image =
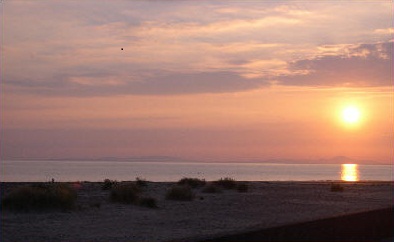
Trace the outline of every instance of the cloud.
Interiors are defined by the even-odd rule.
[[[184,65],[180,64],[179,71],[175,67],[175,62],[171,68],[141,69],[144,65],[139,65],[132,62],[120,62],[115,65],[106,62],[102,63],[98,62],[93,65],[84,64],[60,68],[57,72],[52,71],[40,72],[30,72],[31,78],[17,73],[10,75],[6,74],[5,83],[21,90],[42,95],[82,96],[135,95],[161,95],[236,92],[262,88],[270,86],[273,80],[279,85],[296,86],[321,86],[330,87],[337,86],[360,87],[387,86],[392,85],[391,66],[392,42],[376,44],[344,45],[318,48],[316,57],[289,62],[279,59],[256,59],[229,58],[227,63],[217,64],[221,61],[212,59],[211,69],[204,70],[204,61],[191,64],[188,68],[183,69]]]
[[[385,42],[387,43],[369,44],[363,44],[347,49],[347,53],[343,54],[323,56],[304,60],[299,60],[289,64],[289,69],[295,73],[304,73],[302,74],[282,76],[278,78],[280,84],[286,85],[322,86],[345,86],[358,87],[387,86],[392,85],[392,76],[391,74],[392,64],[391,60],[392,56],[392,48],[393,42]]]
[[[393,31],[386,23],[389,16],[386,4],[315,3],[311,4],[297,3],[293,1],[268,2],[250,3],[233,2],[145,1],[118,1],[114,4],[100,3],[87,0],[79,3],[64,1],[30,1],[25,5],[18,2],[9,2],[4,17],[7,21],[4,27],[4,82],[8,89],[45,95],[116,95],[121,94],[160,95],[199,93],[235,92],[268,86],[274,78],[284,85],[387,85],[387,59],[383,55],[391,55],[384,49],[373,49],[373,45],[363,45],[342,54],[333,47],[322,54],[317,47],[326,45],[339,46],[349,43],[369,43],[373,34],[382,42],[388,37],[382,33]],[[349,13],[350,5],[358,10]]]
[[[228,71],[183,73],[177,72],[166,72],[153,70],[146,73],[136,73],[140,76],[134,80],[132,76],[112,76],[109,74],[104,74],[98,77],[98,74],[73,76],[75,75],[68,75],[53,77],[57,80],[52,82],[49,80],[38,82],[33,82],[26,80],[12,81],[13,86],[18,85],[21,92],[26,89],[30,92],[43,95],[80,96],[100,96],[125,94],[142,95],[161,95],[182,94],[205,93],[213,93],[234,92],[255,89],[269,84],[263,80],[254,80],[241,77],[238,73]]]

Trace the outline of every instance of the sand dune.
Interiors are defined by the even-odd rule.
[[[249,182],[249,190],[246,194],[231,190],[226,190],[218,194],[210,194],[202,193],[200,189],[196,189],[196,198],[192,201],[170,201],[165,199],[165,192],[173,184],[169,183],[148,183],[144,193],[157,199],[159,209],[153,209],[130,205],[111,203],[108,198],[109,192],[101,189],[101,184],[85,182],[80,184],[78,192],[77,209],[67,212],[40,212],[18,213],[7,211],[2,211],[1,222],[1,241],[142,241],[199,241],[231,234],[241,233],[290,224],[312,221],[319,219],[389,207],[393,205],[393,182],[370,182],[348,183],[344,185],[345,190],[341,192],[330,192],[330,182]],[[22,185],[14,183],[1,183],[2,195],[6,194],[13,186]]]

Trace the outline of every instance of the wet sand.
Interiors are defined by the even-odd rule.
[[[356,214],[376,210],[385,211],[375,216],[384,219],[382,214],[393,214],[386,208],[393,207],[393,182],[369,182],[345,183],[343,192],[330,192],[331,182],[247,182],[250,190],[246,193],[242,193],[232,190],[225,190],[221,193],[215,194],[202,193],[201,189],[195,189],[196,197],[193,201],[171,201],[165,199],[166,190],[174,183],[157,183],[149,182],[143,193],[157,199],[157,210],[138,206],[113,203],[109,201],[109,191],[101,189],[101,183],[82,182],[78,184],[77,209],[66,212],[31,212],[27,213],[3,211],[1,218],[1,241],[147,241],[239,241],[236,236],[247,235],[240,241],[266,241],[261,237],[270,238],[261,232],[298,225],[319,226],[325,228],[335,224],[353,224],[344,219],[324,224],[326,218],[343,218],[350,214]],[[271,236],[271,241],[291,241],[299,238],[303,241],[308,241],[308,237],[302,237],[298,231],[291,237],[282,237],[276,240]],[[7,194],[12,187],[23,185],[23,183],[1,183],[1,189],[2,195]],[[370,224],[376,224],[376,220],[365,218],[354,221],[370,220]],[[378,228],[387,227],[387,223]],[[254,232],[257,237],[250,237]],[[332,239],[327,238],[331,241],[341,241]]]

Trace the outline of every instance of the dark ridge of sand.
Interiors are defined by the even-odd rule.
[[[276,241],[315,241],[342,241],[347,238],[341,223],[357,232],[371,232],[366,239],[371,238],[383,239],[387,237],[392,238],[392,233],[387,233],[387,226],[374,226],[378,223],[392,225],[392,214],[394,183],[390,182],[371,182],[343,183],[344,192],[330,192],[331,182],[247,182],[250,188],[247,193],[239,193],[233,190],[226,190],[218,194],[206,194],[200,189],[195,189],[196,197],[195,201],[169,201],[165,199],[166,190],[175,183],[149,182],[143,194],[157,199],[158,209],[150,209],[134,205],[114,204],[109,201],[109,190],[101,190],[102,182],[82,182],[76,184],[78,196],[77,205],[80,209],[64,212],[58,211],[21,213],[2,210],[1,221],[0,241],[5,242],[19,241],[32,242],[60,241],[67,242],[105,241],[128,242],[132,241],[145,242],[185,241],[189,242],[200,241],[208,242],[219,241],[261,241],[262,235]],[[5,195],[14,187],[33,183],[0,183],[1,196]],[[328,240],[314,235],[333,233],[339,237],[326,237]],[[341,216],[356,214],[356,219]],[[350,238],[344,241],[355,241]],[[374,211],[371,216],[368,211]],[[361,242],[364,237],[359,237]]]
[[[353,241],[358,242],[394,241],[394,220],[393,207],[388,208],[342,216],[289,225],[249,232],[202,240],[199,242],[249,242],[288,241],[300,241],[311,242],[322,241],[341,242],[345,241],[349,242]]]

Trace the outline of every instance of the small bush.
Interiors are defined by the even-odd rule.
[[[110,190],[116,183],[117,185],[117,182],[113,180],[107,179],[105,179],[103,184],[102,186],[102,190]]]
[[[187,185],[191,187],[191,188],[195,188],[204,186],[206,183],[207,182],[203,179],[193,178],[183,178],[177,182],[179,183],[177,184],[182,185]]]
[[[215,184],[224,188],[225,189],[235,189],[237,187],[237,183],[234,179],[226,177],[227,178],[221,178],[220,180],[216,181],[215,180]]]
[[[111,201],[116,202],[123,203],[127,204],[134,203],[137,201],[140,191],[138,187],[135,184],[131,183],[117,183],[111,190],[110,197]]]
[[[166,199],[172,200],[185,201],[189,201],[193,200],[194,196],[194,194],[190,186],[184,185],[175,185],[168,190],[166,194]]]
[[[136,179],[136,185],[140,187],[146,187],[148,185],[146,180],[138,177]]]
[[[203,193],[218,193],[222,192],[220,188],[214,184],[212,183],[210,183],[206,185],[202,190]]]
[[[151,208],[155,208],[159,207],[157,205],[156,199],[151,197],[142,197],[141,199],[140,197],[138,204],[141,206]]]
[[[67,184],[57,183],[48,184],[29,185],[18,187],[14,189],[7,195],[2,199],[2,208],[13,210],[23,211],[38,210],[59,209],[66,210],[70,209],[74,207],[77,196],[76,192],[72,187]]]
[[[242,184],[238,184],[237,189],[238,192],[244,193],[248,192],[249,187],[248,186],[246,183],[240,183]]]
[[[344,187],[340,184],[331,184],[331,189],[329,189],[333,192],[342,192],[344,191]]]

